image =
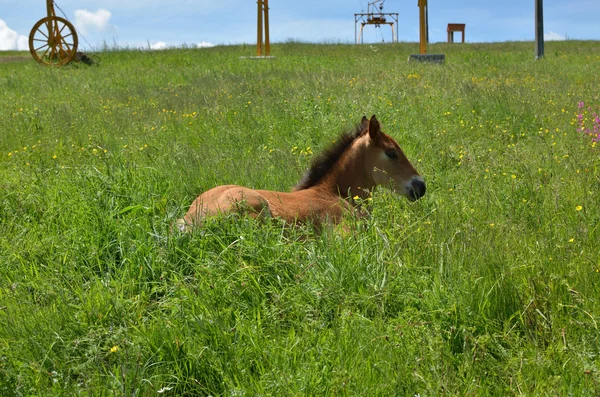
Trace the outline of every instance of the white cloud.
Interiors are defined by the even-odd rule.
[[[562,41],[566,40],[566,37],[562,35],[556,33],[552,31],[548,32],[549,33],[544,34],[544,40],[549,41]]]
[[[162,50],[167,48],[168,47],[166,43],[161,41],[157,42],[155,42],[150,44],[150,49],[153,50]]]
[[[4,20],[0,19],[0,50],[18,50],[20,51],[28,49],[28,39],[26,36],[20,35],[15,31],[8,27]]]
[[[111,16],[111,12],[105,9],[99,9],[95,12],[91,12],[86,9],[82,10],[75,10],[75,25],[77,29],[83,34],[87,34],[91,30],[102,31],[108,28]]]
[[[160,41],[156,41],[158,42],[149,42],[147,47],[146,48],[146,49],[155,50],[161,50],[173,48],[179,48],[175,45],[165,43],[167,42]],[[215,45],[211,43],[205,41],[195,44],[196,48],[205,48],[212,47]],[[184,42],[183,46],[185,47],[186,45]]]
[[[29,49],[29,41],[28,37],[23,35],[19,35],[17,39],[17,44],[16,49],[20,51]]]

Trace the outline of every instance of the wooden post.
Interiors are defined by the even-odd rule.
[[[53,1],[51,0],[47,0],[47,15],[48,17],[53,16],[55,16],[55,11],[53,5]]]
[[[535,55],[536,59],[541,59],[544,55],[544,38],[543,15],[543,0],[535,0],[535,34],[536,50]]]

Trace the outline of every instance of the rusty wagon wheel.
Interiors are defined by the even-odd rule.
[[[48,16],[38,21],[34,26],[29,36],[29,46],[30,52],[35,60],[40,63],[51,66],[62,66],[68,64],[76,55],[78,43],[78,39],[76,31],[73,25],[67,20],[61,17],[55,16]]]

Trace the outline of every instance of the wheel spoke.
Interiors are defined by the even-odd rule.
[[[67,41],[66,38],[70,36],[69,35],[65,36],[62,36],[61,34],[59,42],[60,44],[65,46],[70,47],[73,45],[71,41]]]
[[[37,33],[41,33],[47,40],[49,37],[49,36],[45,34],[45,32],[43,30],[39,29],[35,32]]]
[[[71,50],[71,46],[68,43],[64,42],[62,42],[61,49],[63,49],[63,51],[68,51],[70,54]]]
[[[40,59],[44,60],[44,59],[47,55],[49,50],[50,50],[51,47],[48,47],[48,48],[43,54],[40,58]]]
[[[65,27],[67,27],[66,23],[65,25],[64,23],[58,32],[59,35],[61,35],[63,30],[64,30]]]
[[[37,52],[41,49],[45,47],[48,47],[49,49],[49,45],[47,43],[39,47],[34,49],[35,52]]]

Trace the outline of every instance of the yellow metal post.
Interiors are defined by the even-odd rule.
[[[420,27],[420,54],[411,54],[409,57],[409,61],[429,62],[440,63],[445,62],[445,54],[426,54],[427,34],[428,29],[427,24],[427,0],[418,0],[419,11]]]
[[[263,32],[262,34],[263,20],[263,0],[258,0],[257,2],[258,6],[257,23],[257,48],[256,55],[258,56],[262,56]]]
[[[264,0],[264,20],[265,50],[265,54],[266,56],[270,56],[270,47],[269,28],[269,19],[268,12],[269,8],[268,4],[268,0]]]
[[[257,56],[269,56],[270,54],[269,24],[268,11],[268,0],[257,0],[258,7],[257,26]]]
[[[427,33],[426,32],[427,30],[425,18],[425,10],[427,6],[427,0],[419,0],[418,3],[419,9],[420,31],[420,54],[426,54]]]

